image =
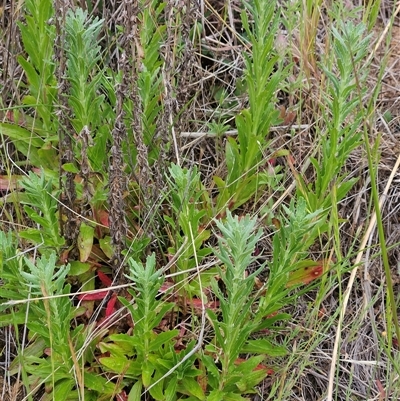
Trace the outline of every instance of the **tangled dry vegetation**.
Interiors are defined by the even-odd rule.
[[[253,399],[258,401],[271,399],[314,401],[325,399],[333,376],[333,395],[336,400],[397,400],[400,396],[399,370],[388,368],[395,361],[399,365],[397,338],[388,354],[382,351],[382,340],[387,332],[386,281],[381,261],[378,234],[375,228],[367,238],[365,234],[373,216],[368,165],[364,149],[358,148],[349,156],[343,171],[359,180],[338,207],[340,249],[332,250],[332,239],[324,237],[313,246],[311,258],[317,260],[344,255],[351,263],[333,279],[323,281],[322,286],[300,294],[293,305],[286,308],[293,318],[282,326],[278,339],[290,349],[289,356],[274,358],[274,374],[263,381]],[[149,165],[149,147],[139,135],[130,138],[138,148],[137,168],[130,178],[138,183],[142,226],[134,228],[152,238],[149,251],[164,245],[156,240],[158,215],[162,216],[159,194],[166,191],[165,173],[172,160],[188,167],[197,166],[204,186],[212,198],[218,192],[213,176],[227,176],[224,150],[227,137],[236,135],[235,116],[248,106],[247,88],[243,86],[244,54],[247,45],[240,40],[243,28],[240,16],[243,7],[242,0],[207,0],[199,2],[168,2],[164,14],[167,41],[162,45],[163,69],[162,117],[158,120],[154,139],[160,148],[156,161]],[[317,133],[323,130],[319,104],[326,95],[319,59],[329,51],[326,33],[330,28],[328,2],[322,1],[315,20],[306,20],[298,13],[289,35],[283,23],[275,40],[275,46],[289,71],[287,83],[278,93],[275,108],[281,115],[281,125],[271,127],[269,148],[265,149],[263,169],[269,169],[271,160],[282,167],[282,191],[267,190],[242,204],[237,210],[238,215],[255,215],[266,233],[259,245],[262,249],[262,258],[268,260],[273,253],[265,207],[274,212],[289,204],[296,191],[296,174],[301,174],[307,184],[316,178],[309,160],[320,146]],[[370,131],[370,145],[380,156],[376,169],[379,193],[385,195],[382,211],[394,292],[400,295],[400,174],[397,170],[400,151],[400,114],[398,89],[400,85],[400,21],[397,15],[390,21],[395,9],[393,3],[382,0],[370,47],[372,62],[365,99],[370,97],[381,79],[374,125]],[[114,43],[111,33],[119,26],[134,25],[135,3],[109,1],[92,5],[91,14],[106,19],[103,40],[104,62],[115,74],[119,71],[124,77],[116,94],[117,119],[113,126],[113,143],[109,145],[111,160],[108,205],[110,228],[114,243],[113,263],[120,266],[123,261],[124,238],[133,228],[126,225],[124,216],[132,212],[125,202],[127,185],[122,156],[125,138],[121,111],[124,97],[138,98],[136,80],[138,70],[121,58],[121,47],[129,50],[139,61],[142,55],[135,37],[122,36],[120,43]],[[22,4],[4,1],[1,13],[3,39],[1,43],[2,119],[8,121],[7,108],[18,103],[25,77],[16,57],[23,53],[17,21],[23,21]],[[18,378],[5,375],[8,364],[16,354],[14,332],[3,327],[0,331],[1,357],[0,390],[3,400],[18,401],[25,399]],[[77,206],[73,194],[75,183],[67,173],[63,190],[64,212],[68,219],[64,227],[66,238],[72,241],[77,238],[76,212],[83,216],[89,211],[84,204]],[[21,156],[11,144],[3,142],[0,190],[3,198],[12,187],[9,177],[20,172],[9,160],[18,161]],[[0,227],[5,231],[18,229],[7,216],[16,216],[15,204],[2,204]],[[73,161],[68,151],[71,139],[65,134],[58,150],[66,163]],[[64,129],[71,127],[65,103],[55,108]],[[279,7],[283,22],[289,20],[289,2],[281,0]],[[132,126],[139,132],[141,108],[132,111]],[[354,0],[342,2],[350,9],[363,5]],[[365,237],[367,242],[360,262],[356,258]],[[60,86],[68,84],[61,69],[58,76]],[[166,248],[157,254],[158,263],[165,261]],[[57,1],[59,17],[68,2]],[[338,353],[334,355],[337,335],[341,338]],[[59,53],[60,63],[65,69],[65,54]],[[124,284],[124,278],[121,273],[117,283]]]

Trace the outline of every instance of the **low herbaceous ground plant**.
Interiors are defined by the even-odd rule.
[[[399,351],[398,296],[398,240],[395,235],[398,195],[390,186],[398,166],[388,152],[388,143],[399,134],[394,99],[389,95],[397,69],[395,61],[388,76],[390,37],[398,35],[394,21],[399,10],[376,2],[359,7],[350,2],[254,0],[243,2],[178,2],[155,0],[115,5],[87,2],[79,7],[46,0],[28,0],[15,9],[13,3],[2,10],[5,57],[1,64],[0,181],[0,381],[3,400],[231,401],[236,400],[334,400],[398,400]]]

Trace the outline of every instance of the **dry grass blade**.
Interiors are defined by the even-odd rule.
[[[376,211],[372,216],[371,220],[361,242],[357,256],[354,262],[354,267],[350,276],[341,307],[340,315],[337,327],[336,336],[334,346],[332,353],[332,358],[329,378],[329,382],[327,396],[327,401],[333,401],[334,392],[334,385],[337,360],[339,347],[342,336],[342,328],[343,322],[346,312],[347,305],[349,300],[351,291],[353,287],[354,281],[364,253],[367,244],[376,226]],[[383,193],[380,198],[379,207],[381,210],[386,200],[388,192],[391,187],[394,178],[400,165],[400,155],[399,155],[388,180]]]

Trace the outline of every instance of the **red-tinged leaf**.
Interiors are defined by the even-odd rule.
[[[316,262],[309,260],[301,262],[300,267],[296,270],[290,273],[289,281],[287,282],[286,287],[288,288],[292,287],[296,285],[307,284],[320,277],[327,269],[327,261],[322,261]]]
[[[187,302],[191,306],[196,309],[202,309],[202,303],[201,299],[197,298],[193,298]],[[210,301],[204,305],[206,309],[210,309],[214,310],[214,311],[218,309],[219,305],[219,301]]]
[[[377,378],[376,383],[379,393],[379,401],[382,401],[386,399],[386,392],[381,382],[380,382]]]
[[[176,285],[172,282],[170,281],[165,281],[161,286],[158,291],[160,293],[164,293],[168,292],[169,289],[173,288],[173,286]]]
[[[0,176],[0,190],[3,191],[11,191],[16,189],[18,180],[22,179],[22,176],[13,175],[9,176],[3,175],[4,176]]]
[[[109,317],[110,316],[114,313],[116,309],[115,307],[117,299],[117,294],[115,293],[114,292],[107,304],[105,315],[105,317]]]
[[[109,214],[106,210],[102,209],[98,209],[100,210],[95,210],[95,215],[96,221],[106,227],[109,227]]]
[[[101,282],[107,287],[113,286],[112,285],[112,281],[106,274],[99,270],[98,269],[97,274]]]
[[[101,291],[99,292],[87,294],[79,294],[77,298],[80,300],[85,301],[89,301],[102,300],[106,297],[109,292],[110,291]]]
[[[65,250],[61,253],[60,258],[61,263],[68,263],[68,260],[70,249],[67,249]]]
[[[276,229],[280,229],[281,228],[281,224],[280,220],[279,220],[276,218],[272,218],[271,221],[273,225],[274,225]]]
[[[262,370],[266,372],[269,375],[271,375],[275,373],[273,369],[266,366],[262,364],[258,364],[253,370],[254,371]],[[235,365],[239,365],[246,362],[248,360],[241,358],[237,358],[234,363]]]
[[[121,393],[119,393],[116,397],[116,401],[128,401],[128,396],[126,392],[124,391],[126,390],[122,390]]]

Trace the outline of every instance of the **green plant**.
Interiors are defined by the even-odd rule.
[[[107,164],[107,142],[110,138],[110,128],[115,114],[105,100],[105,94],[99,94],[104,85],[109,99],[115,103],[115,96],[100,66],[101,59],[100,32],[103,27],[104,21],[97,18],[89,18],[87,12],[77,7],[76,11],[69,10],[66,16],[65,31],[66,31],[65,46],[67,61],[66,77],[70,83],[70,92],[67,98],[73,114],[71,121],[78,139],[78,147],[76,151],[76,159],[80,161],[82,170],[88,169],[90,166],[91,171],[104,171]],[[85,160],[88,156],[90,165]],[[74,172],[78,173],[81,170],[75,169]],[[88,174],[86,170],[81,174]]]
[[[304,200],[296,206],[293,202],[289,208],[284,208],[288,217],[274,236],[273,247],[273,259],[269,266],[270,273],[264,289],[265,296],[254,290],[254,278],[267,267],[263,264],[252,274],[247,275],[246,270],[258,259],[253,254],[256,245],[262,235],[261,229],[254,232],[256,221],[248,216],[241,218],[233,217],[229,211],[225,222],[215,221],[221,233],[219,240],[219,250],[214,252],[223,265],[219,269],[219,277],[224,284],[225,294],[214,280],[211,287],[220,303],[221,316],[209,309],[207,313],[214,327],[215,340],[204,349],[208,352],[201,357],[208,371],[208,384],[211,390],[206,400],[241,400],[243,394],[253,392],[256,385],[265,378],[270,370],[261,363],[269,356],[282,356],[286,354],[286,349],[273,343],[267,338],[252,339],[250,335],[266,329],[273,330],[275,322],[291,317],[286,314],[278,313],[282,308],[291,303],[294,298],[290,293],[294,287],[308,283],[321,275],[324,270],[309,267],[312,262],[306,259],[308,249],[319,235],[324,223],[324,219],[319,211],[310,215],[306,209]],[[245,353],[257,354],[244,361],[238,357]],[[217,361],[222,365],[218,367]]]
[[[321,66],[328,79],[327,91],[330,96],[324,96],[324,102],[320,106],[320,111],[324,121],[325,130],[320,133],[321,153],[319,158],[310,158],[315,171],[315,183],[307,186],[300,175],[296,175],[299,193],[306,199],[310,211],[314,211],[320,208],[327,208],[331,205],[335,207],[336,203],[342,200],[357,181],[357,178],[348,178],[348,174],[342,174],[341,169],[353,150],[360,145],[362,132],[360,128],[366,113],[356,93],[356,86],[355,73],[366,91],[365,81],[368,76],[368,69],[363,64],[368,50],[368,46],[371,36],[364,36],[365,28],[362,24],[355,25],[351,22],[346,23],[339,21],[337,27],[331,29],[333,37],[332,46],[332,58],[327,59]],[[332,204],[333,187],[335,191],[335,203]],[[335,65],[334,69],[331,64],[334,59]]]
[[[189,360],[176,371],[173,376],[163,377],[190,349],[190,344],[185,352],[181,352],[178,356],[174,347],[179,330],[169,330],[162,332],[157,332],[161,321],[174,307],[174,303],[167,303],[161,299],[157,299],[160,288],[164,280],[160,271],[155,270],[155,254],[147,258],[145,266],[129,258],[130,273],[128,277],[135,285],[135,290],[128,290],[132,301],[119,297],[120,301],[129,311],[134,324],[132,334],[113,334],[105,341],[99,344],[102,353],[109,352],[110,356],[104,356],[99,359],[105,369],[122,375],[133,384],[131,391],[130,399],[139,401],[142,391],[149,387],[150,395],[157,400],[171,400],[176,399],[176,388],[179,382],[196,383],[190,378],[201,373],[192,366],[193,360]],[[189,387],[185,389],[190,392],[196,391],[197,387]]]
[[[202,184],[200,178],[200,174],[195,167],[188,169],[172,164],[169,170],[170,175],[169,182],[169,194],[171,198],[171,209],[173,213],[171,216],[164,216],[165,221],[167,221],[172,231],[171,241],[173,246],[168,250],[171,255],[175,255],[179,249],[183,249],[176,262],[177,272],[183,273],[176,277],[177,282],[185,281],[188,272],[201,263],[203,258],[211,253],[211,249],[203,245],[210,236],[210,231],[205,228],[210,220],[209,216],[212,211],[211,204],[208,194]],[[199,295],[200,286],[197,282],[196,289],[197,295]]]
[[[23,103],[33,107],[41,121],[42,126],[41,137],[54,140],[51,136],[57,132],[57,120],[53,115],[53,108],[57,93],[56,82],[54,73],[56,66],[53,61],[53,46],[55,38],[55,26],[49,23],[54,14],[51,0],[29,0],[24,3],[28,13],[26,16],[26,24],[18,23],[21,32],[23,45],[28,57],[19,56],[18,60],[23,68],[27,78],[30,95],[24,96]]]
[[[22,312],[25,316],[25,323],[29,333],[30,345],[20,344],[19,352],[10,367],[11,375],[22,369],[25,387],[29,396],[35,393],[42,383],[47,390],[43,400],[78,400],[84,393],[87,400],[104,400],[116,393],[116,387],[104,378],[85,369],[85,362],[93,363],[95,345],[98,340],[95,336],[87,343],[87,337],[92,327],[81,325],[71,328],[71,322],[81,311],[73,307],[69,295],[72,286],[65,284],[69,266],[57,266],[54,252],[36,259],[35,261],[15,255],[11,256],[13,243],[11,236],[0,232],[0,238],[4,240],[1,253],[3,257],[2,276],[6,281],[0,292],[0,298],[10,300],[21,300],[17,305],[3,303],[1,307],[4,311],[10,308],[11,312],[3,316],[2,325],[11,324],[18,330],[17,324],[21,324]],[[85,351],[76,356],[85,343]]]
[[[7,114],[9,122],[0,122],[0,134],[4,142],[4,136],[11,139],[16,149],[27,158],[22,163],[51,170],[56,169],[58,156],[54,148],[58,142],[57,130],[58,126],[58,119],[54,117],[54,107],[57,96],[57,86],[55,76],[56,65],[53,60],[54,56],[53,45],[55,38],[55,27],[50,22],[54,13],[51,0],[27,0],[25,4],[26,10],[25,23],[17,22],[20,30],[24,49],[27,54],[18,56],[18,61],[24,71],[27,81],[28,94],[22,97],[22,106],[11,108]],[[21,110],[23,109],[33,110],[33,117]]]
[[[19,236],[29,240],[37,246],[40,246],[40,251],[42,252],[49,248],[54,248],[58,250],[63,246],[65,242],[59,231],[59,221],[57,217],[57,211],[58,205],[57,200],[58,192],[54,190],[53,184],[51,179],[46,179],[43,170],[39,176],[31,172],[21,182],[22,189],[25,189],[25,193],[21,195],[21,203],[24,204],[24,209],[30,219],[39,226],[36,228],[29,228],[19,232]]]
[[[280,178],[279,174],[271,174],[268,170],[260,171],[265,152],[269,151],[269,130],[271,126],[279,121],[279,113],[276,107],[276,93],[281,83],[286,77],[286,71],[283,65],[274,49],[274,37],[277,31],[279,22],[275,9],[276,1],[269,1],[255,0],[253,4],[245,3],[249,13],[255,20],[251,25],[247,14],[244,10],[241,15],[242,23],[251,45],[251,54],[244,54],[246,68],[244,78],[248,92],[249,108],[242,111],[236,118],[236,124],[238,132],[237,140],[231,137],[227,138],[225,154],[228,174],[225,181],[215,175],[214,179],[220,191],[217,201],[217,210],[222,211],[226,208],[236,208],[258,194],[267,186],[276,189]],[[275,167],[275,173],[279,172],[279,167]],[[266,159],[263,164],[269,164]]]
[[[201,357],[207,369],[210,392],[206,400],[226,400],[231,399],[242,400],[241,393],[252,392],[254,386],[258,384],[267,374],[267,369],[255,369],[264,359],[264,355],[254,356],[243,363],[235,364],[240,354],[246,352],[244,346],[248,345],[250,335],[256,327],[251,321],[252,309],[255,300],[251,296],[254,285],[254,279],[263,268],[263,265],[254,273],[246,277],[246,269],[255,259],[252,255],[256,244],[262,235],[261,229],[254,233],[255,221],[246,216],[240,220],[236,217],[232,217],[228,210],[226,223],[216,222],[218,229],[222,232],[219,241],[219,251],[215,254],[224,265],[219,268],[219,275],[226,288],[226,296],[221,290],[216,281],[212,282],[212,288],[220,303],[221,311],[221,318],[211,310],[206,310],[212,323],[215,335],[215,342],[205,347],[208,353]],[[221,364],[221,370],[217,365],[218,360]]]

